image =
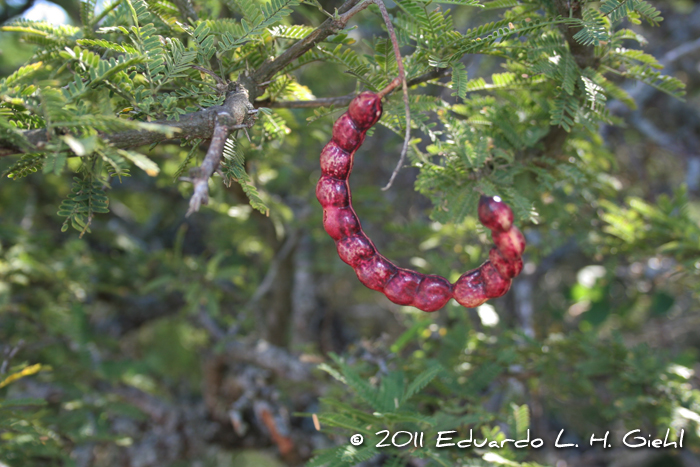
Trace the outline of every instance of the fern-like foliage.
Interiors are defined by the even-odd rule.
[[[224,159],[221,164],[222,173],[230,180],[234,181],[240,184],[243,190],[248,197],[252,207],[265,215],[269,215],[269,209],[261,197],[257,189],[253,184],[251,179],[245,169],[245,161],[235,149],[235,139],[229,138],[225,143],[223,155]]]
[[[33,154],[25,154],[16,162],[2,173],[2,177],[6,177],[15,180],[25,177],[32,173],[37,172],[43,165],[45,156]]]
[[[252,2],[240,2],[239,5],[243,11],[244,17],[241,21],[240,26],[235,32],[227,32],[222,35],[218,47],[219,53],[224,53],[234,49],[259,36],[275,23],[287,16],[292,12],[292,8],[298,5],[298,0],[272,0],[261,7]]]
[[[104,192],[104,185],[92,176],[88,176],[84,178],[75,177],[71,192],[68,196],[61,204],[59,208],[58,215],[66,218],[61,230],[66,231],[69,225],[79,231],[81,236],[90,231],[90,225],[96,213],[109,213],[108,203],[108,199]]]

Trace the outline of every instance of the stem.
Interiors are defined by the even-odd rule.
[[[406,127],[404,141],[400,156],[399,162],[394,170],[388,183],[381,191],[386,191],[391,187],[397,175],[405,160],[410,140],[410,108],[408,96],[408,87],[399,46],[397,38],[387,10],[382,0],[372,0],[379,8],[387,28],[393,47],[397,63],[399,75],[398,78],[402,84],[404,105],[405,105]],[[388,86],[390,92],[398,83],[394,84],[395,80]]]
[[[383,98],[391,92],[402,82],[400,78],[396,78],[383,89],[376,94],[381,98]]]
[[[186,217],[199,210],[200,206],[208,204],[208,183],[209,179],[219,166],[223,153],[225,143],[231,129],[221,120],[226,120],[225,115],[230,119],[230,115],[223,112],[217,116],[216,123],[210,145],[201,166],[192,170],[192,174],[191,181],[194,187],[193,195],[192,195]]]

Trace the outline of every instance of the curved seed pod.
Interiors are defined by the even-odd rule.
[[[323,173],[337,179],[343,180],[347,179],[351,165],[352,157],[350,153],[342,149],[333,140],[326,145],[321,153],[321,168]]]
[[[364,135],[365,131],[361,131],[348,113],[344,113],[335,123],[333,129],[333,141],[337,143],[339,147],[347,151],[355,151],[362,143],[364,139]]]
[[[370,239],[363,233],[360,222],[352,206],[348,178],[352,170],[354,154],[364,140],[366,131],[378,121],[382,114],[381,98],[388,92],[388,88],[378,94],[363,92],[353,99],[348,110],[334,123],[332,140],[323,149],[320,159],[322,174],[316,189],[317,198],[324,210],[323,223],[325,230],[335,241],[339,257],[354,269],[359,280],[368,288],[382,292],[394,303],[414,306],[424,311],[431,312],[443,308],[452,297],[464,307],[477,307],[490,298],[498,297],[506,293],[510,287],[512,278],[518,275],[522,269],[522,256],[525,246],[525,240],[521,232],[513,225],[513,212],[499,197],[482,197],[479,203],[478,215],[483,225],[491,230],[495,246],[489,254],[490,259],[478,268],[462,275],[453,285],[446,279],[440,276],[423,274],[407,269],[399,268],[379,253]]]
[[[352,100],[349,106],[348,113],[354,122],[356,123],[358,128],[365,131],[378,122],[382,114],[381,97],[373,93],[365,91]]]
[[[330,207],[324,210],[323,220],[323,224],[326,231],[334,240],[340,240],[347,237],[351,237],[362,233],[361,227],[358,219],[352,207],[338,208],[334,207]]]

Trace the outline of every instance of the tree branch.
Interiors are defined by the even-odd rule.
[[[579,68],[584,69],[588,67],[597,68],[598,60],[595,55],[595,48],[592,46],[585,46],[581,44],[574,39],[575,34],[582,28],[578,26],[574,27],[567,24],[562,24],[559,27]],[[569,133],[561,126],[551,126],[549,131],[541,140],[545,149],[538,154],[550,158],[558,158],[561,151],[568,137]],[[577,19],[582,19],[582,4],[580,0],[555,0],[554,5],[559,15],[566,17],[570,16]]]
[[[15,357],[24,344],[24,340],[20,340],[15,347],[6,346],[4,350],[4,358],[0,367],[0,375],[4,375],[7,371],[11,360]]]
[[[249,128],[253,125],[257,117],[257,112],[250,103],[247,90],[234,82],[234,89],[227,98],[222,109],[217,112],[211,142],[206,155],[200,167],[195,168],[190,171],[190,176],[184,179],[193,183],[194,190],[186,217],[199,210],[202,204],[208,204],[208,180],[218,168],[223,154],[224,146],[229,134],[232,130]]]
[[[312,108],[335,105],[340,106],[347,106],[357,94],[349,94],[343,96],[313,99],[315,100],[293,101],[257,101],[256,105],[273,108]],[[407,80],[407,87],[412,87],[427,82],[442,78],[451,76],[451,69],[447,68],[439,68]]]
[[[190,0],[173,0],[174,5],[175,4],[183,18],[192,22],[196,22],[199,18]]]
[[[276,73],[280,71],[293,61],[300,57],[321,41],[343,29],[351,17],[369,6],[372,2],[357,0],[348,0],[338,9],[339,15],[334,18],[330,18],[323,22],[321,25],[308,35],[294,44],[279,56],[273,59],[268,59],[248,78],[257,85],[270,80]],[[257,96],[257,90],[250,89],[251,93],[251,99],[254,100]]]
[[[582,69],[589,67],[596,68],[598,60],[595,56],[593,45],[584,45],[575,40],[574,37],[582,28],[582,26],[572,26],[568,24],[561,24],[559,27],[567,42],[571,53],[577,65]],[[582,20],[583,2],[580,0],[555,0],[554,5],[559,15],[565,17],[570,17],[574,19]]]
[[[325,98],[319,98],[314,100],[294,101],[276,101],[261,103],[256,101],[256,104],[263,104],[262,106],[273,108],[311,108],[335,105],[342,106],[347,106],[355,96],[355,93],[342,96]]]

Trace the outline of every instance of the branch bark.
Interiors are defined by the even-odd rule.
[[[256,87],[248,86],[251,96],[253,102],[257,96],[260,84],[269,81],[273,76],[284,68],[293,61],[300,57],[321,41],[343,29],[351,17],[368,7],[372,2],[361,2],[361,0],[348,0],[337,11],[341,14],[334,18],[329,18],[311,33],[298,41],[278,57],[272,59],[268,59],[255,71],[249,76],[250,84],[255,84]],[[245,80],[243,84],[248,84]]]
[[[233,90],[226,99],[222,109],[218,110],[215,119],[215,125],[209,148],[201,166],[191,170],[190,177],[184,179],[192,182],[194,186],[194,192],[190,200],[190,204],[187,216],[199,210],[200,206],[208,204],[208,180],[218,168],[223,154],[224,146],[229,134],[232,130],[249,128],[253,125],[257,117],[257,112],[250,103],[247,90],[234,82]]]
[[[583,28],[580,26],[571,26],[567,24],[561,24],[559,27],[567,43],[577,65],[582,69],[589,67],[597,68],[597,59],[594,53],[594,47],[590,45],[584,45],[576,41],[573,37]],[[570,17],[576,19],[582,19],[583,2],[580,0],[555,0],[554,5],[559,15],[565,17]]]
[[[300,101],[299,100],[291,101],[258,101],[255,103],[262,107],[279,108],[312,108],[335,105],[342,107],[348,105],[356,95],[354,93],[342,96]],[[447,68],[437,68],[411,79],[407,80],[407,86],[412,87],[427,82],[442,78],[451,76],[451,69]]]
[[[585,46],[581,44],[574,39],[575,34],[582,29],[562,23],[559,27],[579,68],[584,69],[588,67],[597,68],[599,61],[595,55],[595,50],[593,46]],[[537,155],[549,158],[558,158],[561,151],[568,137],[569,133],[561,126],[551,126],[549,131],[541,140],[543,148]],[[582,19],[582,2],[579,0],[555,0],[554,5],[559,15],[578,19]]]

